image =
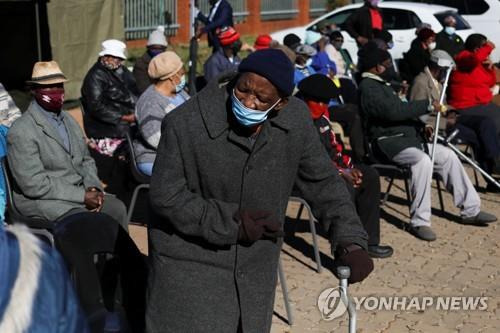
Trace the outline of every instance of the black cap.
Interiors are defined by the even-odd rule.
[[[337,98],[339,94],[339,90],[332,80],[326,76],[322,74],[314,74],[300,81],[298,88],[301,94],[304,98],[327,103],[333,98]]]

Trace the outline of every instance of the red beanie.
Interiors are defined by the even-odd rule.
[[[217,36],[221,45],[224,46],[230,45],[236,41],[240,39],[240,35],[234,28],[229,26],[230,27],[225,27],[218,31]]]
[[[432,29],[426,28],[422,28],[418,33],[418,39],[423,42],[427,40],[427,39],[436,35],[434,31]]]
[[[254,48],[257,50],[265,49],[270,47],[270,43],[272,42],[272,39],[270,35],[264,34],[266,35],[259,35],[256,40],[254,44]]]

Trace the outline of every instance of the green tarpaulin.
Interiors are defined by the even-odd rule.
[[[110,38],[124,40],[124,29],[123,2],[119,0],[51,0],[47,5],[51,49],[53,59],[58,62],[69,81],[66,85],[66,99],[75,99],[80,97],[80,88],[85,75],[89,69],[95,62],[101,49],[101,42]]]

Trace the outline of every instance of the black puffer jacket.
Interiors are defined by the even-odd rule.
[[[97,61],[87,74],[85,78],[81,89],[82,101],[84,112],[84,124],[87,135],[92,138],[122,138],[129,129],[129,124],[121,120],[122,115],[134,113],[138,93],[135,80],[132,74],[126,67],[122,66],[116,71],[109,70]]]

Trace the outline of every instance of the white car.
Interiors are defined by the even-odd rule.
[[[457,8],[459,13],[469,22],[473,30],[486,36],[498,46],[496,48],[492,54],[492,59],[497,63],[500,59],[500,0],[420,0],[417,2],[422,2],[445,5]]]
[[[473,32],[468,23],[458,13],[456,8],[418,3],[396,2],[381,2],[379,5],[383,17],[384,25],[393,36],[394,46],[390,51],[394,59],[399,59],[403,57],[403,52],[407,52],[410,48],[412,40],[416,38],[415,31],[417,26],[422,22],[429,23],[434,31],[438,32],[443,29],[442,20],[449,15],[453,15],[457,21],[457,34],[464,39]],[[344,48],[348,50],[354,62],[357,63],[357,54],[358,48],[355,41],[344,29],[347,18],[358,8],[363,4],[358,3],[341,7],[318,18],[305,26],[278,31],[271,34],[272,38],[282,43],[283,39],[287,34],[294,33],[303,40],[307,30],[311,30],[318,31],[317,27],[318,23],[325,21],[329,23],[334,23],[340,28],[344,38]]]

